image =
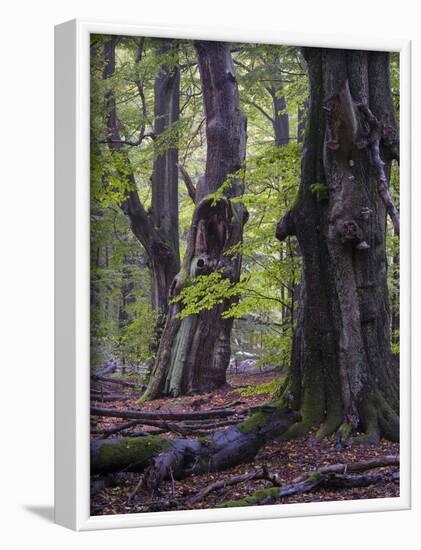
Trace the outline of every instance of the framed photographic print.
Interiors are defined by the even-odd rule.
[[[251,31],[247,33],[100,23],[75,20],[56,27],[56,522],[78,530],[401,509],[410,507],[410,163],[410,42],[390,39],[351,39]]]

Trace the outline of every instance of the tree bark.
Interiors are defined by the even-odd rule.
[[[153,293],[153,307],[164,316],[168,310],[168,295],[170,284],[180,268],[178,233],[178,155],[177,148],[172,146],[162,152],[155,158],[152,179],[152,212],[147,213],[138,195],[134,174],[124,142],[121,138],[114,91],[111,87],[107,92],[105,110],[107,117],[108,136],[107,141],[110,151],[116,151],[124,157],[125,169],[121,177],[127,180],[128,188],[125,199],[120,206],[128,217],[134,234],[146,251],[152,273]],[[170,67],[163,64],[155,81],[155,140],[177,122],[179,113],[179,95],[180,79],[178,66]],[[111,79],[115,71],[115,49],[119,37],[113,36],[104,45],[103,53],[105,62],[103,73],[103,80]],[[164,40],[159,54],[166,54],[171,47],[171,41]],[[143,127],[140,136],[137,145],[141,145],[145,135]],[[138,63],[142,54],[138,53]]]
[[[296,435],[322,424],[317,437],[338,431],[343,440],[352,432],[366,432],[357,441],[377,442],[381,435],[396,441],[399,436],[399,394],[397,373],[391,362],[389,309],[387,288],[386,229],[386,214],[390,215],[398,231],[398,214],[390,200],[386,175],[399,147],[389,79],[389,57],[387,53],[318,49],[304,49],[310,80],[310,104],[303,152],[302,179],[297,205],[278,223],[277,236],[281,241],[289,235],[297,235],[303,261],[300,308],[294,337],[290,373],[286,390],[295,408],[300,409],[303,420],[290,430],[287,436]]]
[[[104,474],[123,470],[145,472],[144,484],[151,490],[155,490],[164,479],[182,478],[192,474],[201,474],[226,469],[253,459],[257,452],[268,440],[285,432],[291,424],[297,420],[297,414],[287,409],[280,403],[269,406],[243,422],[217,431],[207,437],[183,439],[165,439],[158,436],[140,438],[125,438],[112,440],[104,439],[91,441],[91,470],[93,474]]]
[[[353,474],[329,472],[323,473],[319,470],[311,474],[305,479],[301,481],[297,481],[285,486],[265,488],[257,490],[251,495],[238,500],[226,501],[216,507],[222,508],[274,504],[282,498],[297,494],[313,492],[323,489],[336,489],[360,487],[365,487],[381,483],[391,482],[399,479],[399,472],[380,472],[368,474]],[[397,460],[395,465],[399,465],[399,460]],[[352,463],[348,465],[352,467]]]
[[[286,107],[286,101],[284,96],[278,97],[277,93],[278,92],[274,91],[272,96],[273,102],[273,127],[275,135],[275,146],[281,146],[289,144],[289,118],[287,113],[281,113]]]
[[[231,174],[236,173],[242,166],[245,157],[246,121],[239,107],[239,97],[235,71],[228,44],[214,42],[196,42],[196,47],[201,78],[206,119],[207,157],[205,175],[200,181],[195,192],[195,209],[182,268],[174,280],[170,290],[172,298],[179,294],[188,280],[199,275],[206,275],[220,269],[231,281],[238,281],[240,275],[241,255],[229,253],[230,248],[241,241],[245,214],[243,205],[230,201],[243,193],[243,183],[236,178],[231,178],[220,199],[216,201],[208,195],[215,193]],[[222,314],[231,304],[226,300],[212,309],[180,319],[180,304],[171,303],[165,328],[161,340],[156,361],[144,399],[152,399],[162,395],[175,396],[192,392],[209,391],[225,383],[230,356],[230,339],[232,319],[222,319]]]

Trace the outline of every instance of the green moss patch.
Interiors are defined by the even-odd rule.
[[[216,507],[220,508],[237,507],[242,507],[256,505],[261,503],[267,500],[275,499],[279,497],[280,492],[279,488],[275,487],[270,487],[272,488],[260,489],[251,495],[237,500],[232,500],[226,501],[216,506]]]
[[[103,473],[117,471],[135,465],[135,469],[141,471],[149,464],[154,455],[170,447],[172,442],[156,436],[146,436],[139,438],[126,438],[116,441],[111,441],[101,444],[94,452],[93,457],[93,466],[95,473]]]

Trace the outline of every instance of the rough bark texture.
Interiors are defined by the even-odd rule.
[[[178,157],[177,148],[171,147],[162,152],[155,160],[152,178],[152,211],[148,213],[141,202],[136,187],[136,183],[124,140],[121,139],[114,92],[111,88],[106,95],[107,126],[109,134],[106,141],[110,149],[124,155],[126,168],[121,177],[128,180],[128,189],[126,199],[121,206],[130,221],[133,233],[143,246],[147,254],[152,274],[154,308],[164,315],[168,309],[168,294],[170,285],[180,266],[178,234]],[[155,82],[155,138],[177,122],[179,113],[179,94],[180,80],[178,68],[162,65]],[[119,37],[113,36],[105,43],[103,52],[105,63],[103,74],[104,79],[110,79],[115,71],[115,49]],[[171,41],[164,41],[160,52],[165,55],[171,47]],[[140,145],[145,137],[144,126],[135,145]],[[141,83],[138,83],[141,98],[143,93]],[[143,54],[139,49],[138,62]]]
[[[385,242],[387,212],[398,230],[398,214],[390,200],[387,179],[391,160],[397,157],[399,147],[389,80],[389,57],[387,53],[318,49],[304,49],[304,55],[308,66],[310,82],[310,103],[303,151],[301,188],[297,204],[278,224],[277,236],[281,241],[289,235],[297,235],[303,261],[300,308],[293,342],[292,361],[287,391],[295,407],[301,410],[303,420],[289,431],[288,436],[296,435],[320,424],[319,437],[337,430],[343,439],[352,432],[363,431],[365,440],[375,442],[381,435],[397,441],[399,432],[399,397],[397,373],[392,364],[390,349],[390,331]]]
[[[242,205],[231,202],[231,198],[240,196],[243,191],[243,184],[235,177],[230,180],[220,200],[215,201],[208,195],[216,192],[229,176],[240,169],[244,161],[246,136],[246,120],[239,107],[239,96],[234,67],[228,45],[215,42],[197,42],[196,47],[202,84],[206,120],[207,156],[205,175],[200,181],[195,192],[195,209],[188,240],[186,253],[181,270],[174,280],[169,293],[174,297],[183,289],[187,278],[208,274],[222,268],[224,276],[236,282],[240,276],[241,256],[227,251],[241,240],[245,213]],[[226,301],[212,309],[181,319],[177,317],[181,306],[177,303],[171,304],[165,328],[161,340],[156,361],[144,399],[152,399],[162,395],[175,396],[191,392],[209,391],[225,383],[230,356],[230,336],[233,320],[225,320],[220,316],[230,304]]]

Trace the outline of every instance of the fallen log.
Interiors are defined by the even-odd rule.
[[[100,435],[104,438],[106,438],[111,435],[113,435],[120,432],[137,425],[141,424],[141,421],[137,420],[132,420],[132,421],[118,425],[119,426],[114,426],[110,428],[102,430],[91,430],[91,435]]]
[[[167,420],[171,421],[184,420],[201,420],[213,418],[222,418],[236,415],[241,416],[245,415],[245,411],[237,411],[234,409],[217,409],[206,411],[188,412],[150,411],[128,410],[106,409],[105,408],[91,407],[91,415],[96,416],[102,416],[129,419],[152,420]]]
[[[90,377],[94,380],[110,383],[114,384],[118,384],[131,387],[138,387],[139,385],[134,382],[123,379],[108,377],[96,374],[94,374]]]
[[[203,500],[207,495],[216,490],[232,485],[241,483],[252,480],[262,479],[263,472],[258,472],[256,471],[231,477],[231,478],[219,480],[209,485],[187,500],[188,505],[192,505]]]
[[[151,491],[156,490],[164,479],[179,479],[191,474],[199,474],[222,470],[252,460],[266,441],[285,432],[299,417],[298,413],[288,410],[283,403],[279,403],[262,412],[256,413],[248,419],[233,426],[221,429],[205,437],[193,438],[164,439],[158,436],[152,436],[139,439],[133,438],[124,438],[116,440],[93,440],[91,447],[91,469],[94,474],[122,471],[144,471],[144,484]],[[189,413],[198,415],[203,413]]]
[[[377,468],[399,465],[399,455],[388,455],[386,456],[350,463],[343,463],[324,466],[318,469],[299,477],[295,481],[300,481],[312,475],[319,473],[323,474],[326,473],[344,473],[359,472]]]
[[[187,504],[191,505],[201,501],[209,494],[214,491],[223,488],[236,484],[239,484],[247,481],[264,479],[269,481],[274,485],[280,486],[279,475],[268,472],[265,467],[258,471],[249,472],[224,479],[218,480],[207,486],[187,500]]]
[[[130,399],[130,397],[126,395],[122,394],[106,394],[102,395],[94,394],[92,395],[91,396],[91,403],[94,402],[107,402],[122,401],[126,401]]]
[[[234,419],[228,419],[211,422],[199,420],[200,421],[189,421],[189,424],[182,423],[180,424],[163,421],[149,420],[134,420],[102,430],[92,430],[91,435],[98,435],[105,439],[111,435],[121,432],[121,435],[131,437],[136,435],[127,430],[134,426],[141,425],[150,426],[158,428],[153,434],[170,432],[185,436],[188,435],[193,435],[197,436],[208,435],[211,430],[215,431],[217,428],[224,427],[238,423],[241,419]],[[145,434],[152,435],[151,433],[145,432]]]
[[[100,376],[104,376],[107,374],[113,373],[115,372],[117,368],[117,364],[115,363],[111,363],[111,364],[96,373],[96,374]]]
[[[121,435],[124,436],[132,438],[141,437],[151,436],[155,436],[160,434],[167,433],[167,430],[163,429],[155,429],[157,430],[149,431],[137,431],[133,432],[127,431],[121,432]]]
[[[326,488],[347,488],[362,487],[389,481],[395,481],[400,478],[393,472],[379,472],[370,474],[340,473],[341,472],[356,472],[370,469],[381,468],[399,465],[399,456],[388,456],[382,458],[369,460],[357,463],[339,464],[324,467],[296,478],[292,483],[278,487],[273,487],[256,490],[253,494],[237,500],[232,500],[221,503],[216,507],[239,507],[255,505],[264,505],[274,503],[283,497],[310,492]]]

